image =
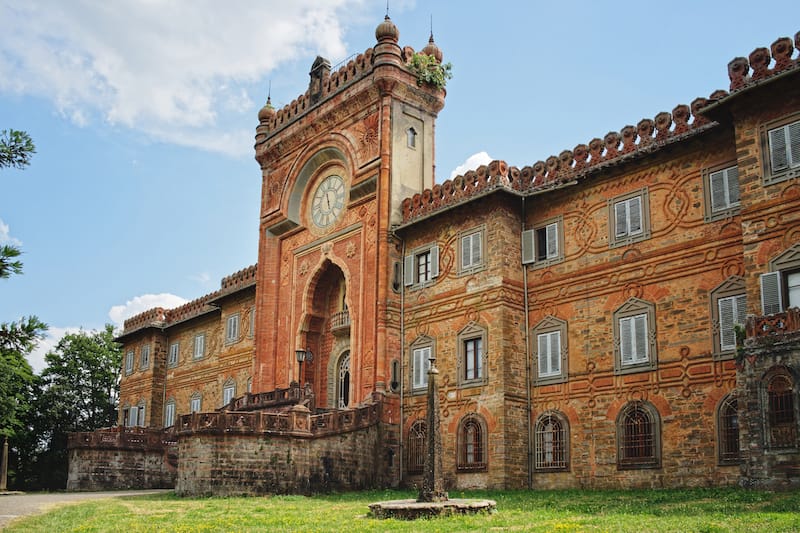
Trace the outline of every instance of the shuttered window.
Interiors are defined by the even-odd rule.
[[[228,343],[237,341],[239,337],[239,314],[238,313],[228,317],[226,323],[226,328],[225,341]]]
[[[411,286],[426,283],[438,277],[439,273],[439,247],[435,245],[428,248],[422,249],[406,256],[404,260],[404,286]]]
[[[563,220],[561,216],[544,221],[540,224],[535,225],[533,229],[522,231],[522,264],[533,264],[534,268],[540,267],[564,261],[562,228]]]
[[[201,334],[195,336],[194,340],[193,353],[193,359],[199,359],[203,358],[204,354],[204,347],[205,335]]]
[[[128,351],[126,355],[125,368],[126,374],[129,374],[133,372],[134,362],[134,352],[132,351]]]
[[[719,323],[720,330],[719,334],[721,351],[732,350],[736,349],[736,341],[735,324],[743,325],[746,319],[746,299],[745,294],[718,299]]]
[[[538,361],[538,377],[548,377],[561,374],[561,331],[554,331],[537,335]]]
[[[164,423],[164,427],[170,427],[174,425],[175,419],[175,400],[170,400],[166,403],[165,408]]]
[[[800,120],[781,127],[769,130],[768,134],[770,157],[771,169],[773,174],[800,166]]]
[[[428,382],[427,377],[428,371],[430,368],[431,346],[413,349],[412,374],[412,388],[416,389],[426,387]]]
[[[169,350],[168,361],[168,366],[173,366],[177,365],[179,357],[179,343],[171,343]]]
[[[141,348],[140,365],[140,369],[145,369],[149,367],[150,357],[150,345],[146,345]]]
[[[638,196],[615,203],[614,207],[615,223],[615,236],[618,238],[642,234],[642,210],[641,197]]]
[[[781,312],[783,311],[783,307],[781,285],[781,273],[778,271],[774,272],[766,273],[760,276],[761,287],[762,309],[764,315],[768,315]]]
[[[712,206],[711,209],[712,213],[716,213],[727,210],[740,205],[738,167],[732,166],[709,174],[710,197]]]
[[[648,343],[647,314],[640,314],[633,316],[619,319],[620,348],[621,362],[622,366],[637,364],[648,361]]]
[[[461,271],[466,270],[481,266],[483,258],[482,251],[482,232],[477,232],[466,235],[461,238]]]

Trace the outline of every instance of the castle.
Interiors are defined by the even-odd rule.
[[[219,290],[175,309],[153,309],[127,320],[119,341],[123,346],[119,427],[70,436],[69,488],[174,486],[179,494],[301,492],[415,484],[423,472],[427,371],[433,359],[439,372],[444,468],[449,488],[610,488],[744,485],[775,488],[800,486],[800,57],[800,32],[729,63],[730,91],[719,91],[520,169],[498,160],[440,184],[434,182],[434,126],[445,103],[445,89],[428,82],[412,60],[422,54],[441,64],[443,54],[432,38],[420,52],[398,46],[399,32],[388,17],[376,29],[376,44],[336,71],[321,57],[312,64],[308,91],[279,111],[268,103],[258,114],[255,149],[262,176],[258,264],[223,279]]]

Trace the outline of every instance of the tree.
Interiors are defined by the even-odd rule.
[[[30,164],[31,157],[36,151],[31,138],[26,132],[10,129],[0,131],[0,168],[5,168],[9,167],[21,169]]]
[[[17,247],[10,245],[2,245],[0,248],[0,279],[9,278],[11,274],[22,274],[22,262],[14,259],[20,255],[21,251]]]
[[[107,325],[103,331],[88,333],[84,331],[65,335],[54,349],[45,356],[47,366],[41,375],[41,391],[34,403],[35,418],[31,423],[39,439],[41,449],[37,455],[40,488],[53,489],[65,488],[67,473],[67,433],[89,431],[114,425],[116,419],[119,390],[118,372],[121,362],[121,346],[114,341],[113,325]]]
[[[42,338],[48,327],[36,317],[32,315],[17,322],[0,324],[0,436],[13,437],[24,425],[24,416],[29,407],[29,392],[35,380],[35,376],[26,357],[34,348],[38,340]]]

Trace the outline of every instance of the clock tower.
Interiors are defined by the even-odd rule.
[[[262,172],[262,182],[253,379],[253,393],[288,387],[293,382],[310,385],[317,408],[351,408],[381,392],[389,403],[397,403],[401,353],[399,280],[401,253],[391,227],[401,222],[401,201],[434,185],[434,122],[444,104],[445,90],[421,83],[410,67],[413,48],[398,46],[399,31],[388,17],[376,28],[376,45],[334,71],[326,59],[318,57],[312,65],[308,90],[279,111],[269,101],[259,113],[255,150]],[[442,57],[438,48],[431,43],[420,53]],[[388,409],[396,420],[400,409]]]

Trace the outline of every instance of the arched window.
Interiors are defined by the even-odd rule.
[[[568,456],[569,444],[568,440],[569,434],[568,425],[565,417],[558,412],[548,412],[538,418],[535,427],[535,470],[540,471],[563,471],[568,469],[569,465]]]
[[[472,414],[463,418],[459,426],[458,434],[457,455],[457,469],[461,471],[477,471],[486,470],[487,466],[486,447],[486,432],[484,420],[478,415]]]
[[[417,134],[416,130],[412,127],[411,127],[406,130],[407,140],[407,146],[410,148],[416,148],[416,140]]]
[[[423,472],[426,452],[427,422],[418,419],[411,427],[408,436],[408,453],[407,470],[409,474],[419,474]]]
[[[344,352],[340,358],[337,371],[338,380],[337,393],[337,406],[341,409],[347,408],[349,404],[350,390],[350,350]]]
[[[650,403],[635,401],[629,403],[620,413],[617,420],[618,469],[660,468],[660,421],[658,413]]]
[[[778,369],[768,379],[766,385],[767,414],[766,420],[768,426],[767,437],[769,448],[793,448],[797,446],[797,422],[795,410],[795,401],[794,380],[791,375],[783,369]]]
[[[739,440],[738,404],[735,396],[729,393],[720,403],[717,413],[718,445],[718,459],[720,464],[738,464],[741,460]]]

